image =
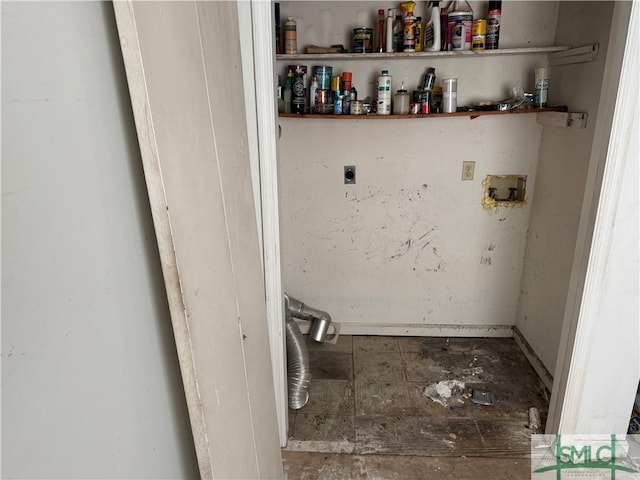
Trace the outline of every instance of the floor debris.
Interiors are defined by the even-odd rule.
[[[495,405],[495,397],[493,393],[489,391],[474,389],[472,396],[472,402],[477,404],[491,406]]]
[[[465,392],[465,383],[458,380],[444,380],[439,382],[431,384],[425,387],[423,394],[435,402],[447,407],[454,403],[463,404],[465,399],[469,397]]]

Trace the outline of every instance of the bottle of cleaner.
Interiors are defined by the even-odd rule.
[[[466,0],[454,0],[449,3],[448,10],[449,49],[452,50],[470,50],[472,42],[473,11]]]
[[[395,50],[393,49],[394,45],[394,17],[392,9],[388,9],[387,14],[385,26],[385,50],[387,53],[391,53]]]
[[[415,52],[415,26],[416,18],[414,15],[415,2],[411,1],[400,3],[403,11],[403,52]]]
[[[450,40],[448,24],[448,13],[446,7],[440,7],[440,16],[441,38],[441,51],[445,51],[449,50]]]
[[[431,44],[427,46],[427,42],[425,39],[425,50],[434,52],[436,51],[440,51],[441,47],[441,36],[442,32],[441,19],[439,4],[439,0],[435,0],[431,2],[431,17],[429,23],[431,26]],[[425,30],[428,31],[429,27]]]
[[[382,70],[380,75],[378,76],[377,89],[377,115],[391,115],[391,91],[392,77],[387,70]]]

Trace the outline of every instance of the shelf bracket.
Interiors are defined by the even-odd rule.
[[[557,66],[582,63],[593,61],[598,57],[599,44],[593,44],[569,49],[564,51],[552,53],[548,55],[549,62],[549,66]]]
[[[538,124],[545,125],[567,128],[586,128],[588,115],[586,112],[539,112],[536,119]]]

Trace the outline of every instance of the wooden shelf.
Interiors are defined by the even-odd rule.
[[[384,115],[378,115],[374,114],[368,115],[343,115],[321,114],[302,114],[280,113],[279,118],[311,119],[330,120],[336,119],[339,120],[390,120],[413,119],[429,119],[455,117],[469,117],[473,119],[480,116],[525,114],[545,112],[564,112],[568,111],[568,106],[557,106],[553,107],[526,109],[519,109],[508,111],[474,111],[450,113],[428,114]]]
[[[533,47],[504,49],[477,51],[453,51],[431,52],[421,52],[373,53],[339,53],[317,54],[280,54],[276,55],[276,60],[282,60],[295,61],[304,60],[368,60],[383,59],[388,60],[399,59],[423,58],[470,57],[485,57],[511,55],[546,54],[569,50],[572,47],[566,46],[551,46],[547,47]]]

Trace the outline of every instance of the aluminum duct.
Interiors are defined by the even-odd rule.
[[[293,317],[305,320],[313,321],[309,333],[310,337],[315,341],[320,343],[324,342],[327,332],[332,321],[330,315],[326,312],[309,307],[303,303],[296,299],[285,295],[287,309]]]
[[[285,295],[285,327],[286,333],[288,388],[288,401],[289,407],[296,410],[301,408],[308,402],[309,396],[308,391],[311,379],[308,350],[303,337],[302,333],[291,312],[290,304],[291,298]],[[295,298],[294,302],[300,303]]]

